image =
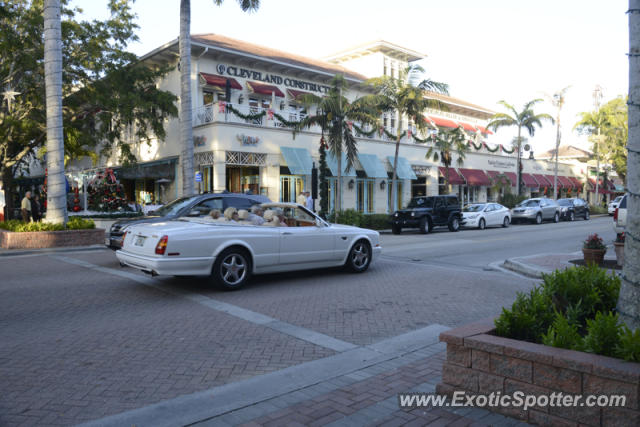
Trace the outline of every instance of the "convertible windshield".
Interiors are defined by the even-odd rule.
[[[189,204],[194,200],[194,197],[184,197],[175,200],[160,208],[155,211],[153,215],[163,216],[174,215],[183,208]]]
[[[410,208],[431,208],[433,207],[434,199],[433,197],[416,197],[411,199],[407,207]]]
[[[479,212],[483,211],[486,205],[484,204],[472,204],[474,205],[469,205],[464,208],[463,211],[464,212]]]
[[[538,207],[540,202],[539,200],[526,200],[517,205],[520,207]]]

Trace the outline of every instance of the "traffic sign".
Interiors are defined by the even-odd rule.
[[[198,171],[198,172],[195,173],[195,182],[202,182],[202,173]]]

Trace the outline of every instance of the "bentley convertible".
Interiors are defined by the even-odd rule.
[[[341,266],[358,273],[366,271],[371,263],[381,252],[378,232],[351,226],[332,224],[326,222],[300,205],[289,203],[268,203],[262,205],[263,215],[257,222],[266,221],[261,225],[252,225],[250,218],[238,219],[185,218],[158,223],[134,225],[129,228],[123,238],[123,248],[115,253],[121,265],[135,268],[152,275],[195,276],[210,276],[213,282],[227,289],[237,289],[243,286],[253,274],[269,273]]]

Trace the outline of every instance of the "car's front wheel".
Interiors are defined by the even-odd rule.
[[[354,244],[349,253],[345,266],[352,272],[359,273],[366,271],[371,263],[372,257],[372,251],[369,242],[363,240],[359,240]]]
[[[485,220],[482,218],[481,218],[478,225],[478,229],[483,230],[485,229],[486,225]]]
[[[426,234],[430,232],[432,228],[429,219],[425,217],[426,218],[422,218],[419,225],[419,229],[421,234]]]
[[[542,214],[540,213],[539,212],[536,216],[535,220],[535,224],[539,224],[538,225],[542,223]]]
[[[216,258],[212,271],[212,277],[215,283],[227,290],[236,290],[242,287],[249,279],[251,275],[251,259],[247,251],[243,248],[235,247],[224,249]]]
[[[558,223],[559,221],[559,213],[556,212],[554,216],[553,221],[554,223]]]
[[[575,219],[575,215],[573,211],[572,210],[569,214],[569,221],[574,221]]]
[[[449,221],[448,226],[449,231],[454,232],[455,232],[459,231],[460,225],[459,219],[456,217],[454,217]]]
[[[503,221],[502,227],[506,228],[509,227],[510,223],[509,217],[505,217]]]
[[[586,209],[584,216],[584,220],[589,220],[590,218],[590,212],[587,210]]]

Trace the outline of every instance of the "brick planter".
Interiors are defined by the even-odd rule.
[[[104,239],[105,229],[97,229],[75,230],[53,231],[29,232],[11,232],[4,230],[0,230],[0,248],[7,249],[29,249],[80,246],[85,246],[99,244],[104,244]]]
[[[533,395],[559,393],[574,395],[583,395],[584,400],[588,395],[626,395],[626,405],[622,407],[537,407],[526,410],[512,407],[484,407],[489,410],[539,425],[570,426],[587,425],[640,426],[639,394],[640,390],[640,364],[628,362],[613,358],[499,337],[492,334],[494,330],[493,318],[444,332],[440,336],[440,340],[447,343],[447,354],[443,368],[442,381],[436,388],[438,393],[450,395],[455,391],[463,390],[467,392],[487,394],[498,391],[505,395],[519,391]]]

